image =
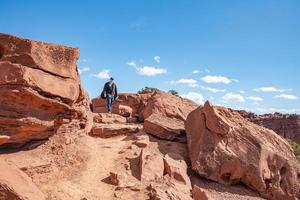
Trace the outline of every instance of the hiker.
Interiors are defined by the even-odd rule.
[[[117,92],[117,87],[114,81],[114,79],[112,76],[109,81],[105,83],[103,90],[101,94],[101,97],[105,99],[106,97],[107,103],[107,107],[108,113],[111,113],[112,111],[112,107],[113,101],[117,100],[118,97]]]

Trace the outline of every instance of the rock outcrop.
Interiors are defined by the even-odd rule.
[[[10,138],[1,145],[18,144],[18,145],[33,140],[39,140],[47,138],[57,132],[61,125],[67,121],[71,124],[77,121],[78,127],[85,128],[89,103],[87,93],[82,89],[76,63],[79,56],[79,50],[75,48],[34,41],[4,34],[0,34],[0,113],[0,133],[2,137],[6,136]]]
[[[300,168],[291,148],[287,142],[273,131],[254,124],[245,119],[238,113],[226,108],[213,106],[207,101],[203,107],[200,107],[189,114],[185,124],[187,135],[190,158],[192,162],[192,167],[198,174],[211,180],[226,184],[232,184],[240,182],[257,191],[262,195],[270,199],[294,199],[300,193],[300,181],[299,183]]]
[[[0,199],[7,200],[40,200],[44,200],[46,199],[45,195],[41,192],[27,175],[21,171],[16,167],[14,165],[8,164],[1,157],[0,160],[0,173],[1,171],[0,180]]]
[[[152,93],[130,94],[120,94],[119,100],[113,104],[113,113],[119,114],[123,115],[120,108],[123,106],[131,108],[132,112],[130,116],[135,116],[140,122],[144,122],[144,128],[145,132],[152,134],[163,139],[172,140],[179,138],[181,140],[182,140],[181,136],[185,134],[184,122],[187,116],[192,110],[196,109],[198,105],[192,101],[187,99],[182,98],[171,94],[160,91],[156,91]],[[102,113],[106,112],[106,101],[100,98],[96,98],[92,100],[94,112],[98,112]]]
[[[300,144],[300,115],[294,114],[284,114],[278,113],[270,114],[258,115],[244,111],[238,111],[242,116],[246,118],[250,121],[257,124],[273,130],[274,131],[278,134],[285,138],[291,139],[299,144]]]

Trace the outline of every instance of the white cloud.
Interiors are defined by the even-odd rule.
[[[157,63],[160,63],[160,56],[154,56],[153,60],[154,59]]]
[[[93,76],[99,79],[106,79],[110,78],[109,71],[110,70],[105,69],[101,71],[97,74],[94,74]]]
[[[287,94],[279,94],[281,95],[276,95],[275,98],[280,98],[290,100],[294,100],[298,99],[298,97],[293,95]]]
[[[262,88],[258,88],[254,89],[254,91],[261,92],[277,92],[281,93],[287,91],[292,91],[292,89],[280,89],[273,87],[260,87]]]
[[[128,65],[135,68],[138,74],[142,75],[143,76],[154,76],[162,74],[166,74],[167,72],[167,70],[163,68],[158,68],[153,66],[149,66],[139,67],[136,63],[135,61],[130,61],[126,63]]]
[[[197,74],[201,71],[197,70],[193,70],[192,72],[193,74]]]
[[[220,89],[208,87],[201,86],[201,89],[214,93],[224,92],[227,90],[223,89]]]
[[[230,93],[226,93],[222,98],[225,102],[229,102],[227,101],[234,102],[244,102],[245,100],[243,96],[239,94]]]
[[[241,94],[244,94],[245,92],[246,91],[243,90],[239,91]]]
[[[137,63],[136,65],[135,61],[130,61],[126,63],[128,65],[132,67],[138,68],[137,67]]]
[[[139,74],[143,76],[154,76],[164,74],[168,73],[167,72],[167,70],[162,68],[158,68],[151,66],[145,66],[141,68],[137,68]]]
[[[183,84],[188,86],[191,87],[196,88],[194,87],[199,87],[199,86],[196,80],[192,79],[188,79],[182,78],[176,81],[171,81],[171,84]]]
[[[213,84],[219,83],[228,84],[232,82],[233,81],[227,78],[228,77],[220,76],[216,76],[209,75],[202,77],[201,80],[207,83],[215,83]]]
[[[180,95],[181,97],[189,99],[199,104],[203,104],[204,102],[204,98],[202,94],[194,92],[189,92],[186,94]]]
[[[263,98],[255,96],[250,96],[245,98],[250,100],[260,102],[258,101],[263,101]]]
[[[78,68],[79,75],[80,74],[81,74],[90,70],[89,67],[85,67],[83,68]]]

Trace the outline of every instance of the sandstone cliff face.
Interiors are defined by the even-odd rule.
[[[258,115],[244,111],[239,111],[240,114],[252,122],[265,127],[271,129],[277,133],[278,134],[285,138],[289,138],[289,139],[293,140],[299,144],[300,144],[300,115],[292,114],[286,114],[276,113],[272,114]]]
[[[79,50],[75,48],[34,41],[0,33],[0,131],[1,136],[8,138],[3,145],[16,144],[22,144],[31,140],[37,140],[44,139],[57,132],[63,123],[71,123],[77,120],[77,125],[84,128],[88,110],[88,94],[82,89],[76,63],[79,56]]]
[[[202,176],[214,181],[227,184],[232,184],[240,182],[257,191],[266,198],[275,200],[282,199],[295,199],[300,191],[300,168],[291,148],[287,142],[273,131],[252,123],[243,118],[240,114],[224,107],[212,106],[208,101],[203,107],[200,107],[189,114],[185,125],[187,133],[188,145],[193,170]]]

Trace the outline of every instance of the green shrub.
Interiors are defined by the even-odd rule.
[[[289,139],[288,140],[287,138],[288,142],[294,151],[294,153],[300,163],[300,144],[297,143]]]
[[[159,89],[151,87],[145,86],[147,87],[145,87],[138,91],[138,93],[143,93],[152,92],[159,91]]]
[[[179,96],[179,93],[175,90],[170,90],[167,92],[173,95],[178,96]]]

